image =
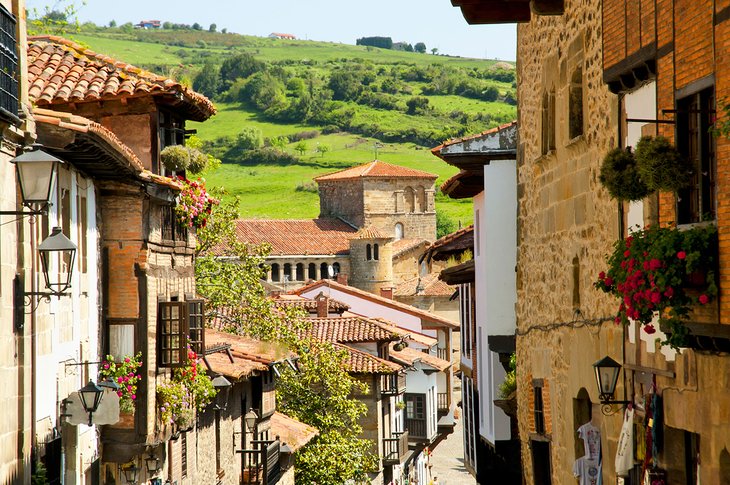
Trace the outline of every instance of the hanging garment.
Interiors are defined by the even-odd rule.
[[[587,457],[581,457],[574,462],[573,471],[574,476],[579,478],[579,485],[601,485],[601,465],[598,459],[591,459]]]
[[[618,440],[615,464],[616,474],[620,476],[627,476],[633,467],[634,423],[633,424],[634,411],[632,407],[626,409],[620,435]]]
[[[593,426],[591,422],[588,422],[578,428],[577,432],[580,438],[584,440],[585,454],[586,458],[600,460],[601,450],[601,440],[599,428]]]

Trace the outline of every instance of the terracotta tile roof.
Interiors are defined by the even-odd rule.
[[[394,292],[394,296],[412,296],[416,295],[440,297],[451,297],[457,288],[447,284],[439,279],[440,273],[431,273],[421,277],[415,277],[408,280],[404,281],[395,288]],[[420,284],[420,291],[416,291]]]
[[[379,321],[362,316],[356,315],[351,316],[312,318],[307,319],[311,324],[311,328],[307,331],[303,332],[302,335],[308,335],[317,339],[331,342],[344,343],[377,342],[392,341],[399,340],[399,335]]]
[[[393,255],[394,258],[400,255],[409,251],[417,248],[421,246],[426,246],[429,244],[427,240],[423,239],[401,239],[392,243]]]
[[[349,239],[356,233],[356,229],[339,219],[320,218],[322,219],[290,220],[250,219],[236,220],[236,232],[239,240],[254,244],[270,243],[272,255],[344,255],[349,254]]]
[[[429,246],[420,259],[421,262],[425,259],[448,260],[452,255],[459,254],[467,250],[473,250],[474,246],[474,225],[470,225],[440,238]]]
[[[213,372],[218,373],[235,380],[247,379],[254,371],[267,371],[274,362],[294,355],[285,349],[268,342],[263,342],[249,337],[222,332],[207,328],[206,333],[206,347],[211,348],[218,345],[225,344],[231,345],[230,352],[233,359],[232,363],[226,352],[218,352],[207,355],[205,359],[209,364]]]
[[[187,112],[191,119],[202,121],[215,114],[215,107],[209,99],[173,80],[144,70],[93,51],[66,39],[55,36],[29,37],[28,52],[28,71],[29,97],[37,105],[41,106],[149,95],[170,95],[175,97],[174,103]]]
[[[441,150],[446,147],[457,144],[462,143],[466,141],[477,139],[486,135],[497,133],[501,131],[509,128],[517,124],[517,120],[515,120],[508,123],[506,123],[497,127],[486,130],[477,134],[471,135],[464,137],[451,139],[438,146],[431,149],[432,153],[440,158],[441,158]]]
[[[407,365],[413,365],[413,363],[420,360],[423,363],[439,371],[443,371],[451,366],[451,362],[441,359],[436,356],[408,347],[407,347],[401,351],[394,350],[391,344],[390,356],[394,359]]]
[[[329,280],[325,279],[314,282],[292,291],[290,293],[300,295],[308,291],[319,288],[329,288],[348,293],[369,301],[373,302],[411,314],[420,318],[427,324],[434,324],[454,329],[459,329],[459,323],[447,319],[440,316],[418,308],[386,298],[380,296],[357,288],[339,283],[333,280]]]
[[[362,228],[350,239],[393,239],[393,236],[385,233],[375,226],[370,225]]]
[[[314,180],[318,182],[322,181],[341,180],[364,178],[373,178],[377,177],[388,178],[419,178],[438,179],[437,175],[422,171],[395,165],[377,160],[372,162],[317,177]]]
[[[181,183],[174,179],[156,174],[147,170],[143,170],[138,176],[140,180],[147,181],[155,183],[159,185],[163,185],[176,190],[181,191],[183,187]]]
[[[319,433],[317,429],[309,425],[303,423],[292,417],[291,417],[277,411],[270,418],[271,433],[272,437],[278,436],[282,444],[287,444],[293,453],[300,449],[305,445]]]
[[[139,174],[143,169],[142,163],[131,149],[127,146],[112,132],[98,123],[83,117],[36,107],[33,111],[33,117],[40,126],[53,126],[94,137],[97,145],[103,145],[111,155],[117,154],[116,158],[122,166],[118,168],[130,174]]]
[[[348,372],[366,374],[390,374],[401,371],[403,366],[394,362],[388,361],[372,355],[366,352],[358,350],[348,346],[340,344],[334,344],[336,348],[343,350],[347,352],[347,358],[345,362],[345,366]]]
[[[406,341],[412,341],[428,347],[432,347],[438,343],[437,339],[421,333],[399,327],[395,323],[383,318],[373,318],[373,320],[379,321],[389,329],[398,335],[405,338]]]
[[[313,299],[305,298],[298,295],[281,294],[272,298],[276,306],[291,307],[291,306],[301,308],[311,313],[316,313],[318,306],[317,302]],[[331,312],[341,313],[349,309],[349,305],[332,298],[328,298],[328,311]]]

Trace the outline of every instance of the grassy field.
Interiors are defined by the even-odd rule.
[[[180,31],[138,31],[127,33],[112,29],[99,32],[83,32],[74,36],[75,40],[97,51],[137,66],[150,69],[161,74],[191,79],[204,62],[220,63],[228,56],[243,50],[268,63],[297,63],[300,67],[321,73],[342,62],[370,62],[386,70],[392,66],[415,66],[448,65],[466,70],[491,68],[496,61],[411,53],[360,46],[310,41],[288,41],[220,33]],[[286,150],[300,158],[299,163],[288,165],[243,165],[229,159],[217,171],[205,175],[209,185],[223,186],[232,194],[241,197],[241,216],[246,217],[271,218],[309,218],[318,216],[318,196],[311,181],[316,176],[376,159],[375,147],[376,139],[349,133],[334,133],[307,140],[308,151],[300,156],[291,142]],[[469,131],[478,132],[514,117],[515,107],[499,102],[490,102],[453,95],[428,95],[430,111],[423,115],[414,116],[405,113],[405,103],[410,95],[397,94],[401,110],[383,110],[353,103],[347,105],[354,113],[352,125],[365,124],[379,127],[383,133],[405,127],[440,133],[447,126],[458,127],[460,112],[469,116],[488,114],[481,123],[470,122]],[[217,101],[218,114],[204,123],[189,123],[188,128],[196,129],[200,138],[210,141],[223,138],[234,138],[243,128],[258,128],[264,137],[286,136],[322,128],[300,123],[273,122],[243,105]],[[386,162],[427,171],[438,175],[437,185],[456,173],[455,169],[433,156],[428,148],[410,143],[379,143],[377,158]],[[472,218],[470,201],[457,201],[439,196],[436,208],[462,224],[470,224]],[[510,83],[488,81],[503,94],[514,88]],[[419,95],[424,83],[411,82],[412,95]],[[332,149],[323,155],[315,152],[317,144],[326,144]],[[307,185],[307,190],[296,189]]]

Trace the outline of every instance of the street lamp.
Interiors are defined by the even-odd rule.
[[[131,466],[122,469],[123,474],[127,483],[136,483],[139,469],[134,462]]]
[[[215,409],[221,410],[225,410],[227,408],[229,391],[232,385],[232,383],[222,375],[217,375],[212,381],[213,386],[217,391]]]
[[[149,455],[145,460],[147,471],[149,475],[154,475],[159,469],[159,460],[156,455],[155,456],[151,451]]]
[[[619,401],[613,400],[614,395],[619,375],[621,369],[621,365],[610,357],[606,356],[593,364],[599,393],[599,398],[602,404],[610,409],[612,404],[619,404],[623,405],[631,403],[629,401]],[[602,411],[606,414],[605,410]]]
[[[85,411],[89,413],[89,421],[88,425],[92,427],[92,417],[94,412],[96,412],[103,396],[103,389],[90,380],[88,384],[79,390],[79,395]]]
[[[252,407],[249,412],[248,411],[244,417],[244,420],[246,427],[249,432],[253,432],[259,416]]]
[[[77,246],[63,234],[61,227],[54,227],[50,236],[41,242],[38,249],[41,259],[43,275],[46,283],[46,288],[50,290],[50,294],[56,296],[62,295],[64,291],[70,288],[74,262]],[[52,278],[50,272],[51,258],[56,254],[61,254],[61,262],[66,264],[65,280],[61,271],[55,272],[57,276]]]
[[[52,199],[58,172],[58,165],[66,163],[58,158],[42,150],[38,149],[24,153],[10,160],[16,165],[16,171],[23,204],[30,211],[0,211],[0,215],[39,215],[47,212],[48,206],[52,204]]]

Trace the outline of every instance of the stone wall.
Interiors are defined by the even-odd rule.
[[[380,288],[391,288],[393,284],[392,243],[386,239],[350,239],[350,264],[351,270],[348,280],[348,284],[360,289],[380,295]],[[371,258],[367,259],[367,246],[371,247]],[[378,259],[373,258],[376,244],[378,248]]]
[[[318,182],[320,202],[320,217],[341,217],[353,224],[359,227],[363,227],[364,219],[363,214],[364,208],[363,183],[361,179],[353,180],[322,181]]]
[[[518,26],[518,112],[519,134],[518,159],[518,218],[517,333],[518,411],[524,470],[527,483],[534,481],[531,448],[534,386],[541,382],[550,430],[541,438],[549,440],[553,483],[574,483],[572,471],[577,427],[581,425],[572,417],[573,401],[581,389],[587,389],[593,404],[594,424],[600,426],[603,436],[603,475],[606,482],[613,481],[613,458],[621,417],[601,419],[592,364],[606,354],[621,359],[622,329],[608,322],[615,313],[615,301],[594,289],[592,284],[600,270],[605,269],[604,258],[619,235],[617,203],[611,200],[598,181],[600,162],[607,151],[616,146],[617,98],[609,93],[602,80],[601,27],[601,1],[566,0],[563,16],[532,16],[531,22]],[[569,131],[571,77],[579,71],[582,89],[583,134],[573,137]]]

